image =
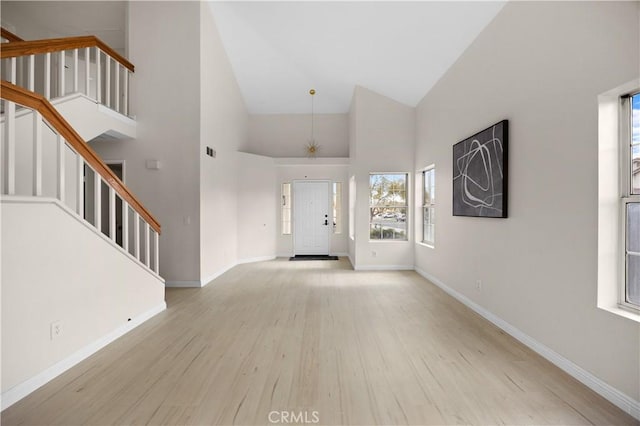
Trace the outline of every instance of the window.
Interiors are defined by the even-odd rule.
[[[333,195],[332,199],[333,209],[333,230],[334,234],[341,234],[342,232],[341,214],[342,206],[342,182],[333,182]]]
[[[283,235],[291,235],[291,183],[283,183],[281,189],[281,217],[282,221],[281,226]]]
[[[598,196],[597,281],[597,307],[624,318],[640,323],[640,192],[638,183],[638,164],[640,136],[640,77],[598,95],[598,181],[597,192]]]
[[[378,173],[370,175],[370,240],[407,240],[407,179],[407,174],[393,173]]]
[[[630,154],[631,162],[630,160],[631,180],[631,195],[640,195],[640,93],[639,93],[631,97],[631,145]]]
[[[628,129],[621,132],[623,136],[621,145],[623,162],[621,169],[622,175],[622,210],[625,222],[624,227],[624,290],[621,298],[622,304],[640,310],[640,92],[633,95],[622,98],[623,118],[627,123],[625,127],[624,122],[622,127]]]
[[[349,180],[349,236],[351,240],[355,240],[355,216],[356,194],[356,187],[355,176],[351,176]]]
[[[423,231],[422,242],[432,246],[435,244],[435,168],[432,166],[423,171]]]

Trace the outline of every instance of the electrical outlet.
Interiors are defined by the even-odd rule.
[[[371,254],[372,257],[377,257],[377,253],[376,251],[372,251]]]
[[[63,331],[62,322],[60,321],[54,321],[56,322],[52,322],[50,326],[50,330],[51,340],[54,340],[62,336]]]
[[[477,291],[482,291],[482,280],[477,280],[476,283],[476,287]]]

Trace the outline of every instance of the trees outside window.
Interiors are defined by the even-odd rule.
[[[407,240],[407,213],[408,209],[407,198],[408,175],[405,173],[371,173],[370,178],[370,240]]]

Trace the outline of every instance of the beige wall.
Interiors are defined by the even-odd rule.
[[[165,309],[163,282],[119,249],[107,238],[101,235],[90,225],[83,225],[75,213],[65,210],[52,200],[40,199],[38,203],[3,200],[1,208],[2,250],[1,262],[2,302],[2,393],[9,391],[11,398],[24,396],[24,391],[16,390],[15,386],[20,385],[29,391],[33,390],[34,378],[40,382],[49,380],[52,376],[43,373],[57,363],[77,356],[77,352],[106,338],[112,333],[150,312]],[[52,340],[50,330],[52,322],[60,322],[63,331],[60,336]]]
[[[347,232],[348,254],[353,267],[357,263],[356,252],[356,244],[355,239],[356,233],[356,229],[358,222],[355,212],[355,205],[357,201],[357,190],[353,188],[351,183],[353,177],[355,180],[355,169],[353,165],[357,160],[357,152],[356,147],[357,135],[356,131],[357,103],[356,90],[354,90],[348,115],[348,132],[349,158],[350,164],[348,170],[348,190],[347,219],[348,217],[347,228]]]
[[[597,95],[639,76],[639,2],[515,2],[508,4],[420,103],[417,109],[417,138],[415,170],[435,162],[438,198],[435,249],[416,245],[415,264],[420,268],[525,333],[637,401],[640,397],[640,329],[639,324],[596,308],[598,128]],[[509,219],[488,219],[451,217],[452,144],[502,119],[510,119]],[[474,288],[478,278],[484,283],[480,292]]]
[[[93,143],[93,147],[103,158],[126,159],[127,184],[150,212],[158,219],[162,227],[160,242],[160,274],[168,281],[198,281],[200,277],[200,208],[200,175],[198,159],[200,148],[200,50],[199,42],[200,6],[198,2],[131,2],[129,6],[129,59],[137,68],[130,81],[130,105],[137,122],[137,138],[133,140]],[[145,164],[148,159],[160,160],[160,170],[146,169]],[[149,49],[149,39],[162,48]],[[168,55],[167,52],[177,52],[177,56]]]
[[[273,158],[243,153],[237,153],[238,161],[238,169],[237,173],[238,183],[238,249],[237,258],[239,262],[245,262],[253,260],[264,260],[268,258],[274,258],[276,254],[276,235],[277,229],[276,208],[279,197],[275,191],[276,173],[275,164]]]
[[[249,136],[248,143],[240,148],[243,151],[256,154],[274,157],[307,157],[306,147],[311,135],[311,116],[307,114],[274,114],[272,115],[251,115],[249,121]],[[317,157],[348,157],[348,114],[314,114],[314,138],[320,147]]]
[[[200,5],[200,70],[199,79],[200,107],[199,116],[200,136],[199,153],[193,159],[200,158],[200,173],[194,185],[200,185],[200,221],[199,225],[200,243],[200,264],[199,279],[202,285],[207,284],[211,278],[236,263],[238,250],[238,201],[239,195],[238,176],[240,164],[237,157],[237,149],[247,142],[248,115],[234,75],[223,47],[208,3],[203,1]],[[207,146],[212,147],[216,152],[215,158],[204,155]]]
[[[415,109],[361,87],[356,87],[352,107],[353,128],[351,132],[356,139],[349,144],[355,149],[350,154],[350,176],[354,175],[356,179],[356,214],[354,256],[356,269],[413,269],[413,257],[414,249],[410,211],[407,211],[408,241],[369,241],[369,175],[373,172],[406,172],[409,176],[409,190],[413,184],[413,160],[415,133]]]
[[[131,60],[137,68],[131,83],[131,108],[137,119],[138,137],[134,140],[92,143],[102,158],[125,158],[127,162],[127,184],[162,224],[160,272],[169,285],[201,285],[236,262],[238,249],[237,243],[238,173],[237,151],[248,139],[248,116],[234,76],[222,45],[208,4],[195,2],[131,2],[129,20]],[[166,49],[148,49],[149,36],[157,43],[179,53],[179,60],[166,54]],[[147,159],[160,160],[160,170],[147,170],[144,165]],[[205,155],[207,145],[216,150],[216,159]],[[174,22],[168,29],[164,28],[169,21]]]

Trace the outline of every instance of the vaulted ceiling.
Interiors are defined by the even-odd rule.
[[[249,111],[253,114],[309,113],[312,106],[308,90],[315,87],[317,93],[314,99],[316,113],[344,113],[348,111],[354,87],[359,85],[414,107],[501,9],[505,2],[477,1],[348,2],[334,1],[307,2],[301,1],[211,2],[211,6],[221,37]],[[126,1],[2,1],[2,15],[11,16],[14,21],[23,15],[30,25],[12,22],[17,27],[38,28],[39,34],[17,33],[26,38],[95,34],[117,50],[124,52],[126,37]]]
[[[217,25],[249,111],[255,114],[282,113],[309,113],[311,105],[308,89],[316,88],[315,111],[322,113],[343,113],[348,111],[354,87],[359,85],[414,107],[501,9],[505,2],[485,2],[427,1],[423,2],[210,2]]]

